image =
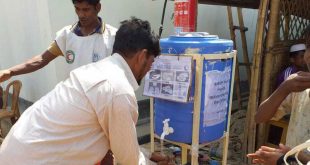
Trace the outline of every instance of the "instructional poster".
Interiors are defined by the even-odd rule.
[[[183,102],[187,102],[189,95],[189,90],[191,85],[192,73],[192,61],[193,61],[191,56],[183,56],[165,55],[161,55],[156,58],[153,64],[151,69],[148,73],[145,78],[145,82],[143,95],[148,96],[165,99],[174,101]]]
[[[225,67],[224,71],[214,70],[208,71],[204,74],[206,74],[205,85],[205,95],[204,116],[204,127],[216,125],[226,120],[227,111],[228,105],[228,101],[230,89],[230,80],[231,68],[229,67]]]

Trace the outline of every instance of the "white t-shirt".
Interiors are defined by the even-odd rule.
[[[102,24],[103,33],[95,33],[91,35],[87,36],[79,36],[74,33],[72,29],[72,25],[65,27],[59,31],[57,33],[55,40],[57,44],[65,58],[66,62],[61,66],[61,70],[59,71],[58,75],[64,75],[60,77],[68,77],[69,72],[81,66],[94,62],[96,62],[102,59],[111,55],[112,54],[113,46],[117,29],[107,24]]]
[[[309,139],[310,139],[310,99],[309,95],[310,89],[307,89],[301,92],[292,93],[286,97],[286,98],[282,103],[273,118],[273,120],[277,120],[281,119],[284,115],[289,114],[291,114],[288,128],[287,132],[286,145],[293,147],[298,145],[304,142]]]

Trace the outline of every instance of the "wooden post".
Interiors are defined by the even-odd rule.
[[[266,44],[266,49],[269,50],[265,56],[264,60],[263,77],[262,88],[263,86],[262,91],[261,101],[265,100],[268,96],[269,97],[271,90],[272,90],[270,84],[270,73],[274,65],[274,57],[270,50],[274,47],[275,43],[279,40],[279,8],[280,0],[272,0],[270,12],[269,26],[268,28]]]
[[[184,165],[187,163],[187,155],[188,151],[186,146],[182,145],[181,146],[181,164]]]
[[[259,101],[261,102],[262,101],[269,97],[270,94],[272,90],[271,80],[270,76],[274,66],[274,59],[275,57],[270,50],[274,47],[275,43],[279,40],[279,14],[280,0],[273,0],[271,4],[270,15],[269,25],[267,35],[266,45],[266,49],[269,50],[265,56],[264,61],[262,84],[262,94]],[[257,145],[259,146],[263,145],[265,139],[266,125],[267,124],[261,124],[260,123],[258,132]]]
[[[248,107],[246,118],[244,137],[244,143],[243,147],[244,155],[248,153],[253,153],[255,150],[256,126],[255,121],[254,122],[254,117],[256,113],[258,102],[257,98],[259,98],[260,82],[261,66],[262,64],[263,46],[265,30],[266,19],[269,6],[269,0],[261,0],[258,16],[258,20],[254,47],[254,51],[253,58],[251,82],[250,89],[250,93]],[[251,161],[249,160],[244,156],[244,163],[249,164],[251,164]]]
[[[195,86],[194,103],[193,122],[192,144],[191,147],[192,154],[191,159],[191,164],[194,165],[198,165],[199,147],[199,140],[200,120],[200,113],[202,89],[202,78],[203,66],[204,58],[199,55],[196,56],[194,56],[194,60],[196,60],[196,65],[195,72],[196,70],[195,77]]]
[[[233,59],[233,63],[231,79],[230,93],[229,108],[227,116],[227,126],[226,131],[224,137],[223,146],[223,150],[222,165],[226,165],[227,164],[228,152],[229,141],[230,129],[230,124],[231,114],[233,95],[233,86],[234,86],[232,82],[234,82],[235,72],[235,67],[237,64],[236,62],[237,54],[235,51]]]
[[[151,140],[150,138],[151,146],[151,152],[153,153],[155,150],[154,135],[154,100],[151,96],[150,101],[150,136]]]
[[[243,53],[242,51],[243,56],[243,60],[246,65],[247,63],[246,67],[247,77],[250,82],[251,76],[251,70],[248,54],[247,41],[246,39],[245,28],[243,19],[242,8],[237,7],[239,8],[237,8],[239,24],[240,28],[241,39],[242,43],[242,47]]]
[[[235,81],[235,90],[238,102],[238,108],[241,109],[242,109],[241,94],[240,87],[239,68],[238,55],[236,59],[236,65],[237,63],[235,70],[236,68]],[[233,42],[234,46],[234,50],[236,50],[236,37],[234,29],[232,13],[231,7],[227,7],[227,9],[229,25],[231,39]]]
[[[232,14],[232,10],[230,6],[227,7],[228,19],[229,27],[231,39],[234,43],[234,48],[236,51],[236,43],[235,45],[236,41],[236,36],[234,30],[233,19]]]
[[[194,0],[196,1],[195,4],[196,4],[195,9],[196,7],[195,11],[196,11],[195,18],[196,22],[195,20],[195,29],[193,30],[197,31],[197,24],[198,20],[197,22],[198,12],[198,0]]]

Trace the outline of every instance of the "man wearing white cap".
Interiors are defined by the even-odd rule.
[[[280,120],[284,115],[291,114],[290,119],[287,131],[286,144],[287,146],[292,147],[302,143],[310,138],[310,129],[309,125],[310,121],[310,109],[309,111],[310,103],[310,72],[305,72],[301,71],[291,75],[284,81],[280,85],[266,100],[262,102],[258,109],[255,119],[257,123],[261,123],[269,121],[270,119],[275,120]],[[308,46],[304,54],[304,59],[305,63],[310,64],[310,46]]]
[[[278,75],[277,79],[276,86],[277,87],[292,74],[293,74],[299,71],[303,71],[305,70],[305,66],[304,55],[306,48],[305,44],[294,44],[296,45],[292,45],[290,49],[289,57],[291,65],[288,67]]]
[[[253,163],[275,164],[275,162],[271,163],[272,160],[276,161],[279,155],[275,155],[279,151],[283,153],[288,152],[288,147],[293,147],[305,142],[310,139],[310,129],[309,125],[310,121],[310,113],[309,109],[310,105],[310,72],[306,72],[301,71],[290,76],[284,81],[280,85],[266,100],[261,103],[255,116],[255,120],[257,123],[261,123],[269,121],[272,117],[273,120],[278,120],[287,114],[291,114],[286,138],[286,148],[284,145],[280,144],[278,149],[272,149],[272,152],[267,152],[263,148],[270,150],[269,148],[262,147],[255,153],[247,155],[248,157],[253,159]],[[307,46],[303,45],[297,46],[292,46],[291,51],[298,51],[304,49],[303,59],[304,63],[308,65],[308,70],[310,71],[310,25],[304,31],[304,37]],[[300,153],[297,159],[303,160],[309,164],[310,156],[308,151],[306,157],[302,158]],[[281,164],[280,160],[278,163]]]

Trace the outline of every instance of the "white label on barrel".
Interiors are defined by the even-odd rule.
[[[203,125],[204,127],[216,125],[224,121],[225,121],[227,112],[228,104],[229,89],[230,79],[231,68],[230,67],[226,67],[224,71],[212,70],[205,73],[206,74],[205,85],[205,99]]]

